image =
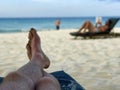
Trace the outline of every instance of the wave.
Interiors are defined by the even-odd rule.
[[[23,32],[27,32],[29,30],[27,29],[0,29],[0,33],[10,33]]]

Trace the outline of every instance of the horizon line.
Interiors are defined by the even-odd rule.
[[[2,17],[1,15],[0,18],[73,18],[74,17],[74,18],[79,18],[79,17],[97,17],[97,16],[33,16],[33,17],[32,16],[23,16],[23,17],[19,17],[19,16],[9,16],[9,17]],[[101,17],[120,17],[120,16],[101,16]],[[100,15],[99,15],[100,16]]]

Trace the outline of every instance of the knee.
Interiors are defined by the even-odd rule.
[[[26,88],[33,88],[35,84],[29,79],[23,76],[16,72],[12,72],[10,73],[5,77],[3,82],[4,84],[7,83],[11,83],[12,86],[16,85],[17,86],[25,87]],[[27,90],[29,89],[25,89]],[[21,85],[22,85],[23,86],[21,86]],[[30,90],[31,90],[32,89],[30,89]]]
[[[37,82],[37,86],[42,85],[46,85],[54,83],[52,79],[49,77],[44,77]]]
[[[5,78],[4,81],[14,81],[22,79],[21,78],[21,77],[18,73],[14,72],[9,73]]]
[[[46,90],[47,87],[47,90],[60,90],[60,88],[57,84],[52,78],[48,77],[42,77],[44,78],[40,79],[36,85],[36,90],[44,90],[45,89]]]

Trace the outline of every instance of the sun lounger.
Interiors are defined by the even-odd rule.
[[[77,32],[72,32],[69,34],[76,37],[74,38],[80,37],[78,36],[82,37],[86,38],[87,37],[91,37],[89,38],[96,36],[105,36],[105,35],[109,36],[110,34],[110,36],[114,35],[118,36],[119,35],[120,37],[120,34],[111,33],[113,34],[110,33],[111,31],[119,20],[119,18],[110,18],[110,19],[112,22],[108,30],[107,30],[103,32],[87,32],[83,33]]]

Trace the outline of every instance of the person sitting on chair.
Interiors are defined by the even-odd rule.
[[[37,33],[35,29],[32,28],[29,33],[29,38],[28,36],[29,40],[27,45],[26,45],[28,57],[29,57],[30,61],[26,64],[20,68],[16,71],[8,74],[4,79],[4,80],[0,86],[0,90],[61,90],[58,80],[50,74],[46,72],[45,72],[44,68],[48,68],[50,64],[50,62],[46,55],[43,52],[41,48],[41,43],[40,38]]]
[[[78,32],[83,33],[87,31],[88,29],[88,32],[103,32],[107,30],[108,28],[109,30],[109,27],[112,22],[113,21],[109,20],[105,23],[106,24],[98,27],[95,27],[90,21],[86,21],[79,30]]]

